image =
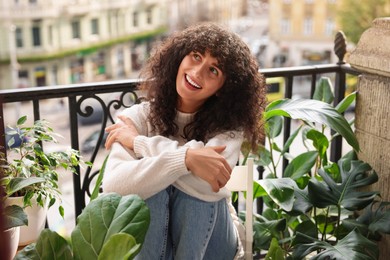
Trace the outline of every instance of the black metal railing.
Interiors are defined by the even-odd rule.
[[[73,149],[80,150],[80,134],[83,130],[80,119],[93,117],[99,114],[98,122],[99,134],[96,145],[91,154],[81,154],[86,160],[95,164],[94,168],[77,169],[79,175],[73,175],[73,187],[76,218],[85,206],[87,200],[91,193],[90,188],[93,179],[98,173],[103,161],[96,160],[98,154],[105,150],[100,148],[104,138],[104,128],[114,120],[114,113],[137,102],[142,94],[137,88],[139,80],[123,80],[119,81],[113,81],[57,86],[40,87],[24,89],[13,89],[0,91],[0,146],[6,155],[6,141],[5,136],[6,122],[10,122],[12,110],[11,104],[22,102],[25,106],[28,105],[34,121],[42,118],[42,108],[47,100],[59,100],[65,104],[62,110],[66,109],[66,117],[58,120],[69,120],[67,131],[70,137],[70,145]],[[313,95],[316,83],[319,78],[325,75],[331,78],[334,82],[335,105],[343,99],[346,88],[346,75],[358,76],[359,72],[353,69],[347,64],[343,62],[345,51],[345,46],[341,44],[344,49],[340,52],[337,42],[337,35],[335,49],[340,61],[336,64],[329,64],[321,65],[264,69],[260,71],[268,78],[282,77],[285,81],[284,97],[292,98],[295,90],[299,88],[310,97]],[[337,138],[332,142],[330,158],[334,161],[341,157],[342,143],[341,138]],[[291,121],[287,119],[284,123],[283,141],[287,141],[291,131]],[[286,167],[287,161],[282,163]]]

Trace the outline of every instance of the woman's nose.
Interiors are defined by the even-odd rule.
[[[199,78],[201,78],[203,74],[205,68],[205,64],[203,63],[201,64],[200,64],[194,67],[194,75]]]

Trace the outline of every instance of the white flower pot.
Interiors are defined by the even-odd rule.
[[[5,239],[5,241],[9,241],[8,249],[10,249],[6,252],[6,256],[5,260],[12,260],[16,254],[18,247],[19,240],[20,234],[20,227],[16,227],[8,229],[2,232]]]
[[[24,246],[34,242],[38,239],[40,233],[45,227],[46,218],[47,214],[47,207],[42,207],[37,204],[34,198],[30,201],[32,201],[32,206],[24,208],[24,210],[27,215],[28,219],[28,226],[21,226],[20,231],[19,246]],[[17,205],[23,208],[23,197],[8,197],[5,204],[12,205]]]

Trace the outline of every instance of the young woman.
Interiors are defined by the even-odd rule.
[[[236,258],[242,253],[236,226],[238,220],[235,212],[230,203],[231,192],[225,188],[232,169],[239,159],[241,145],[245,137],[252,145],[253,149],[262,138],[262,128],[261,119],[265,104],[265,85],[263,76],[258,72],[258,66],[248,47],[237,35],[215,24],[205,23],[190,27],[169,37],[150,58],[141,75],[143,79],[142,87],[148,91],[147,101],[124,110],[118,117],[119,121],[106,129],[109,133],[106,143],[106,148],[111,150],[103,183],[103,191],[108,192],[116,192],[123,195],[130,194],[137,194],[145,200],[151,212],[151,222],[141,251],[136,259],[198,259],[223,260]]]

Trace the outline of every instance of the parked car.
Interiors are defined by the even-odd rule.
[[[89,125],[102,123],[103,117],[103,110],[101,107],[97,106],[92,106],[93,108],[94,109],[92,114],[87,117],[86,117],[79,115],[78,116],[78,120],[81,125]]]
[[[18,131],[14,129],[9,127],[6,127],[5,131],[5,135],[6,147],[7,149],[11,148],[15,148],[20,146],[22,142],[28,142],[28,140],[25,136],[22,141],[22,139],[19,132],[16,132]],[[13,143],[9,147],[9,143],[12,138],[14,139]]]
[[[97,144],[100,134],[101,129],[100,131],[100,129],[95,131],[89,136],[88,136],[82,144],[81,149],[82,152],[86,153],[93,152]],[[100,143],[100,148],[104,148],[104,146],[108,133],[104,132],[101,144]]]

